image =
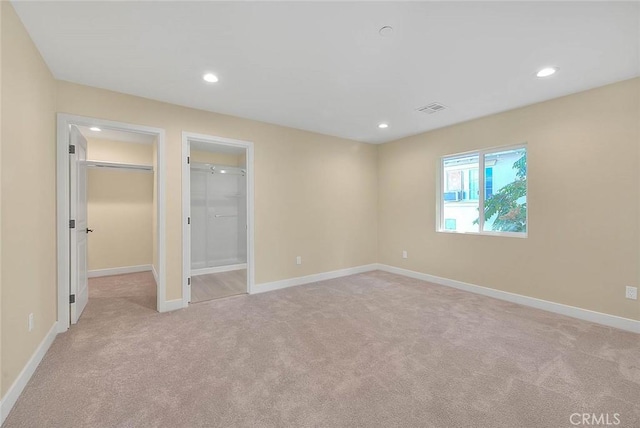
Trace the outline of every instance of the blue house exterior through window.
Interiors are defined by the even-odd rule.
[[[493,168],[491,167],[486,167],[485,170],[485,199],[487,199],[493,195]]]

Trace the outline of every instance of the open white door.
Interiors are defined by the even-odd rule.
[[[72,324],[77,323],[88,301],[87,256],[87,235],[89,231],[87,224],[87,181],[86,164],[87,142],[76,126],[72,125],[70,131],[70,230],[70,320]]]

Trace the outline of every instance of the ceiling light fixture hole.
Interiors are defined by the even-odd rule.
[[[379,31],[380,36],[384,37],[388,37],[392,35],[393,31],[393,28],[390,26],[383,26]]]

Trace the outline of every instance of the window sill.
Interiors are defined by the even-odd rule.
[[[480,232],[469,232],[446,230],[441,230],[437,229],[436,232],[439,233],[451,234],[464,235],[473,235],[490,236],[499,237],[522,238],[528,238],[528,232],[523,233],[513,232],[492,232],[488,231]]]

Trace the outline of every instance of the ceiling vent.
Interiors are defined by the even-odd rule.
[[[442,104],[435,102],[430,104],[423,107],[418,108],[417,111],[429,114],[432,114],[440,112],[447,109],[448,107]]]

